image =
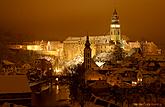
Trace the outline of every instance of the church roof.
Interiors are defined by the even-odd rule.
[[[87,36],[85,45],[86,47],[90,47],[89,36]]]
[[[117,13],[116,9],[115,9],[112,15],[112,24],[119,24],[119,17]]]
[[[113,13],[113,15],[117,15],[117,10],[115,9]]]

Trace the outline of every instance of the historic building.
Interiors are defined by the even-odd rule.
[[[134,49],[139,48],[143,51],[144,55],[156,55],[161,54],[161,51],[154,42],[150,42],[128,41],[124,38],[126,38],[125,34],[123,37],[120,28],[119,17],[115,8],[112,17],[110,27],[109,34],[104,35],[100,36],[89,36],[90,45],[91,51],[91,56],[94,57],[99,55],[102,53],[111,53],[114,49],[115,44],[120,43],[120,47],[124,49],[124,51],[130,54],[131,55],[134,51]],[[67,62],[74,59],[76,57],[83,57],[84,55],[84,49],[86,39],[85,35],[84,37],[71,37],[65,38],[67,39],[62,42],[58,41],[39,41],[29,42],[25,42],[21,44],[11,44],[8,46],[12,49],[29,50],[31,55],[31,51],[35,51],[37,53],[41,55],[54,56],[54,57],[57,61],[55,62],[60,63],[61,59],[62,61]]]
[[[120,30],[119,17],[116,10],[114,10],[112,17],[112,22],[110,26],[110,36],[109,34],[101,36],[89,36],[89,38],[91,46],[92,52],[92,57],[99,54],[104,52],[107,53],[112,51],[114,46],[117,42],[122,42]],[[67,61],[71,60],[75,57],[79,55],[83,55],[83,51],[85,42],[85,36],[83,37],[68,37],[64,42],[63,40],[64,46],[64,59]]]
[[[91,68],[91,61],[92,59],[91,54],[91,50],[89,41],[89,37],[87,35],[87,39],[85,44],[84,53],[84,68],[87,70]]]
[[[116,9],[115,9],[112,16],[112,20],[111,24],[110,29],[111,40],[115,42],[116,44],[117,40],[119,42],[121,42],[121,35],[120,28],[119,17],[117,13]]]

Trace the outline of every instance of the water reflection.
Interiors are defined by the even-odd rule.
[[[63,102],[58,102],[62,100],[66,100],[70,99],[69,96],[70,95],[69,86],[67,85],[53,85],[52,89],[53,90],[48,92],[44,92],[39,95],[33,95],[32,102],[34,107],[35,106],[42,106],[40,105],[45,106],[55,106],[60,103],[65,103]]]
[[[53,88],[54,91],[55,89],[55,93],[58,94],[59,94],[59,85],[53,85],[52,89]]]

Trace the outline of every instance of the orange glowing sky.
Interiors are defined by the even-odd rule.
[[[132,40],[151,40],[162,46],[165,45],[164,41],[165,31],[164,27],[165,23],[165,10],[164,6],[165,2],[164,0],[0,0],[0,32],[1,36],[7,32],[11,33],[11,35],[19,35],[22,39],[29,40],[39,39],[50,40],[64,40],[68,36],[83,36],[87,34],[92,35],[102,35],[106,34],[109,30],[109,26],[111,21],[111,17],[113,9],[116,8],[120,17],[120,19],[122,34],[126,35]]]

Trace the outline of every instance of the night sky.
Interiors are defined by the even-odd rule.
[[[111,17],[113,9],[116,8],[118,13],[120,17],[121,28],[122,34],[126,35],[132,40],[144,40],[153,41],[161,47],[165,46],[164,40],[165,32],[164,26],[165,24],[165,6],[164,8],[165,0],[0,0],[0,34],[2,39],[5,35],[12,36],[18,39],[31,40],[64,40],[68,36],[85,36],[86,34],[91,35],[105,35],[109,30],[109,26],[111,21]]]

